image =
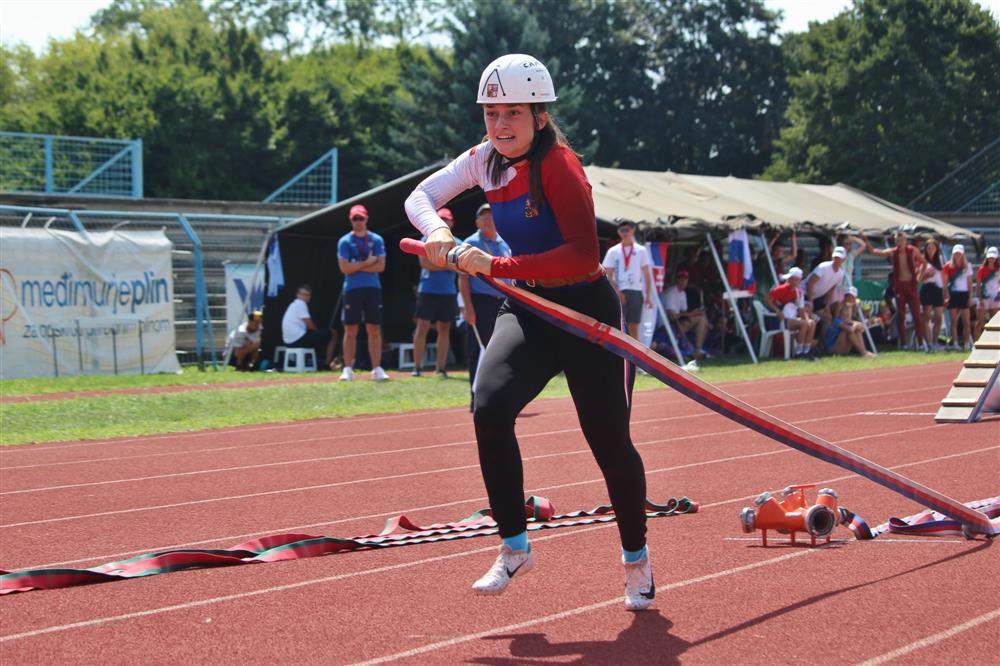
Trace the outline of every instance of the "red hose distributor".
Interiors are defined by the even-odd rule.
[[[814,488],[816,484],[799,484],[788,486],[774,496],[769,492],[764,492],[754,500],[754,507],[746,507],[741,511],[740,518],[743,531],[749,534],[756,529],[761,530],[763,546],[767,547],[767,530],[772,529],[784,534],[791,534],[790,542],[795,544],[795,532],[807,532],[810,536],[812,546],[816,544],[816,537],[825,538],[830,543],[830,535],[837,524],[845,521],[846,513],[838,506],[838,494],[830,488],[819,489],[815,503],[810,505],[806,498],[805,490]]]

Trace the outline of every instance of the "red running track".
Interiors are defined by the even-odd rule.
[[[651,499],[688,495],[702,503],[701,514],[650,520],[650,540],[659,591],[654,611],[632,615],[621,608],[622,574],[614,525],[569,529],[534,538],[538,567],[499,598],[475,598],[468,586],[493,560],[496,544],[492,537],[228,569],[191,571],[102,585],[3,597],[0,657],[5,663],[271,662],[548,663],[857,663],[888,658],[900,663],[985,663],[995,658],[1000,629],[1000,600],[987,593],[1000,560],[987,541],[882,537],[872,542],[850,542],[848,530],[838,527],[835,544],[819,548],[761,545],[740,532],[737,512],[761,491],[804,481],[837,488],[844,503],[874,524],[921,508],[880,486],[767,440],[665,390],[636,393],[632,433],[646,464]],[[127,439],[20,447],[0,452],[0,568],[81,567],[170,547],[228,547],[255,535],[292,531],[346,536],[374,531],[390,515],[405,513],[420,523],[458,519],[485,505],[469,415],[459,409]],[[960,366],[951,364],[731,384],[728,392],[964,502],[998,493],[1000,434],[996,421],[957,426],[935,425],[932,416]],[[528,492],[548,496],[561,512],[606,502],[603,481],[577,429],[569,399],[534,402],[518,424]]]

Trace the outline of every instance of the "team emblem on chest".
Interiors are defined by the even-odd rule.
[[[523,213],[525,218],[533,218],[538,217],[539,213],[538,209],[534,206],[529,198],[525,200],[524,210]]]

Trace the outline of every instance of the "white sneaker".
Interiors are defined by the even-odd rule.
[[[696,360],[691,360],[682,366],[684,370],[691,373],[695,373],[700,371],[700,366]]]
[[[532,551],[513,551],[507,544],[501,544],[500,553],[492,566],[487,573],[475,582],[472,587],[475,592],[482,595],[499,595],[504,591],[515,574],[519,573],[523,574],[531,571],[534,565],[534,556]]]
[[[353,381],[353,368],[348,366],[343,368],[343,370],[339,378],[339,381]]]
[[[640,611],[648,609],[652,605],[655,595],[655,586],[651,566],[651,557],[647,547],[647,554],[640,560],[633,563],[623,563],[626,571],[625,606],[628,611]]]
[[[380,365],[372,370],[371,375],[372,381],[385,381],[391,379]]]

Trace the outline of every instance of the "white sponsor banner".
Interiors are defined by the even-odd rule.
[[[227,331],[230,337],[254,310],[263,310],[264,278],[264,267],[260,266],[254,281],[255,264],[245,263],[225,263]],[[244,302],[247,303],[244,311]]]
[[[122,374],[179,372],[175,348],[171,243],[162,232],[133,232],[117,231],[83,234],[58,230],[0,227],[0,318],[0,378],[88,374]]]

